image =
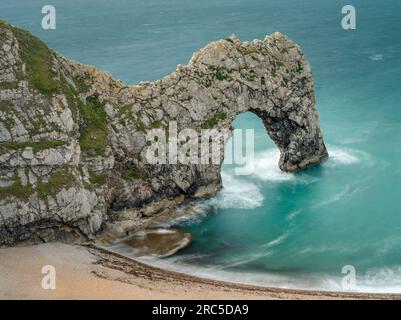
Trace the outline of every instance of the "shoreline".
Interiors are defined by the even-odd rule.
[[[109,250],[92,245],[86,245],[89,249],[97,251],[101,254],[108,256],[109,259],[117,258],[122,260],[126,260],[127,266],[124,267],[136,267],[148,269],[149,272],[156,274],[162,274],[166,277],[196,284],[205,284],[227,289],[239,290],[245,293],[259,294],[262,295],[267,294],[266,299],[276,298],[283,299],[295,299],[299,298],[303,299],[307,298],[312,299],[393,299],[397,300],[401,299],[401,294],[393,293],[346,292],[292,289],[280,288],[247,284],[217,280],[195,276],[180,272],[161,268],[123,255]],[[112,265],[106,263],[109,267]]]
[[[82,299],[159,300],[209,300],[298,299],[312,300],[319,299],[401,299],[401,294],[385,294],[329,292],[286,289],[255,286],[208,279],[163,269],[145,264],[101,248],[97,248],[93,244],[79,245],[71,245],[59,243],[50,243],[33,246],[5,248],[0,249],[0,299],[64,299],[69,300]],[[41,283],[44,276],[41,271],[44,265],[51,265],[55,267],[56,273],[56,290],[46,290],[42,288]]]

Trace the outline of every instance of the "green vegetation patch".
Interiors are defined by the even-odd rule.
[[[54,73],[52,70],[52,61],[54,57],[54,52],[47,47],[40,39],[34,36],[28,31],[13,27],[11,27],[13,32],[19,43],[21,58],[25,62],[27,75],[30,83],[41,93],[47,96],[50,96],[57,91],[57,82],[54,78]]]
[[[224,121],[227,117],[227,114],[224,112],[219,112],[202,124],[202,129],[211,129],[215,127],[220,120]]]
[[[246,78],[247,80],[252,82],[256,80],[256,74],[252,69],[246,76]]]
[[[18,82],[0,82],[0,89],[17,89],[18,87]]]
[[[228,77],[229,71],[222,67],[210,66],[209,65],[209,69],[214,71],[214,78],[220,81],[226,80],[229,79],[229,75]]]
[[[94,95],[86,99],[86,104],[80,106],[81,123],[79,143],[83,152],[90,156],[104,155],[106,149],[108,132],[107,117],[104,106],[99,100],[98,96]]]
[[[127,166],[122,172],[122,178],[126,180],[132,180],[143,179],[147,179],[148,177],[147,173],[143,172],[140,171],[136,166],[131,164],[132,165]]]
[[[220,81],[222,81],[228,78],[227,77],[221,70],[216,70],[215,74],[215,78]]]
[[[180,98],[180,101],[183,102],[190,102],[193,98],[193,96],[189,95],[188,96]]]
[[[89,89],[89,85],[87,85],[87,83],[90,79],[91,81],[90,75],[85,73],[84,75],[76,78],[75,81],[74,80],[78,92],[80,93],[87,92]]]
[[[78,97],[78,94],[72,85],[68,83],[64,76],[62,75],[61,75],[57,91],[65,95],[67,100],[68,105],[72,113],[72,116],[75,122],[78,118],[79,111],[82,107],[83,103],[82,102]]]
[[[142,119],[142,114],[140,111],[133,116],[134,123],[135,121],[135,126],[137,130],[145,133],[148,131],[146,130],[153,129],[164,128],[165,126],[162,120],[154,120],[152,116],[149,116],[150,119],[149,124],[145,124],[143,120]]]
[[[57,171],[51,174],[47,183],[40,181],[35,189],[38,193],[38,196],[43,199],[46,199],[49,194],[54,196],[64,188],[75,187],[80,187],[78,182],[71,172],[66,169],[63,170]]]
[[[0,40],[3,40],[4,39],[6,35],[6,31],[7,29],[11,29],[11,25],[10,25],[5,21],[0,19]]]
[[[145,125],[140,117],[137,117],[135,122],[136,126],[136,127],[139,131],[146,132],[147,127]]]
[[[134,120],[134,116],[132,110],[133,105],[132,104],[128,104],[128,105],[119,106],[117,113],[118,118],[126,117],[128,120],[132,121]]]
[[[27,147],[32,147],[34,153],[36,153],[40,151],[52,148],[56,148],[67,144],[68,143],[64,141],[54,140],[50,140],[46,141],[39,141],[35,142],[31,141],[25,142],[6,142],[0,143],[0,153],[2,153],[6,152],[10,150],[22,150],[26,148]]]
[[[0,188],[0,198],[5,198],[9,196],[14,196],[20,199],[26,199],[34,192],[31,185],[25,186],[22,185],[20,179],[16,176],[15,181],[12,185],[4,188]]]
[[[46,200],[49,195],[54,196],[58,193],[64,188],[74,187],[80,187],[78,182],[71,172],[66,169],[62,169],[51,174],[47,183],[39,178],[37,184],[35,188],[30,184],[23,186],[20,179],[16,173],[14,176],[14,183],[8,187],[0,188],[0,197],[4,198],[8,196],[14,196],[20,199],[25,200],[31,195],[36,192],[37,192],[39,198]]]
[[[148,125],[149,129],[152,129],[163,128],[163,124],[161,120],[154,120],[150,125],[149,127]]]
[[[90,172],[90,177],[89,179],[92,184],[101,185],[102,185],[106,184],[108,176],[105,174],[93,172]]]
[[[239,51],[244,55],[257,54],[264,54],[263,51],[260,50],[256,48],[247,46],[242,46],[238,47]]]

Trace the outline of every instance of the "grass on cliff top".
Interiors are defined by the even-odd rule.
[[[26,148],[27,147],[32,147],[34,153],[41,151],[46,149],[55,148],[68,144],[64,141],[54,140],[49,140],[47,141],[41,141],[33,142],[35,141],[21,142],[10,142],[0,143],[0,153],[3,153],[8,151],[9,150],[22,150]]]
[[[19,44],[21,59],[25,62],[28,79],[31,85],[41,93],[48,96],[56,92],[57,86],[57,82],[54,78],[54,73],[52,70],[52,61],[54,57],[54,52],[48,48],[46,44],[28,31],[7,25],[11,30],[17,39]],[[4,21],[0,26],[1,27],[5,26]]]
[[[11,31],[18,41],[22,60],[25,63],[27,76],[30,84],[41,93],[49,97],[53,94],[58,92],[59,86],[59,81],[55,79],[56,74],[52,69],[52,62],[56,53],[52,50],[41,40],[26,30],[15,27],[0,19],[0,42],[7,29]],[[88,86],[85,82],[90,79],[90,75],[84,75],[83,77],[75,79],[75,82],[78,92],[85,92],[88,90]],[[16,87],[17,83],[4,83],[0,85],[12,88]]]
[[[80,130],[80,137],[79,142],[83,152],[90,156],[104,155],[107,143],[108,130],[107,121],[107,116],[103,105],[97,96],[94,95],[87,98],[87,103],[80,106],[80,112],[82,124]]]
[[[55,52],[48,48],[47,45],[28,31],[14,27],[4,21],[0,20],[0,39],[7,29],[13,33],[19,42],[20,54],[22,59],[25,64],[27,77],[30,85],[48,98],[57,93],[62,93],[66,95],[69,106],[73,114],[74,120],[77,120],[79,114],[81,120],[80,131],[80,144],[83,152],[90,156],[104,155],[107,142],[107,120],[103,105],[99,100],[97,96],[88,97],[86,103],[81,102],[78,96],[78,92],[84,92],[88,90],[86,82],[91,76],[85,75],[81,78],[75,79],[76,91],[61,74],[59,81],[55,79],[56,74],[52,69],[52,63],[55,56]],[[0,84],[8,88],[16,85],[12,83]],[[11,149],[14,146],[10,145]]]

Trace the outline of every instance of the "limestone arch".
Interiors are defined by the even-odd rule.
[[[199,131],[203,128],[230,129],[233,120],[238,114],[248,111],[257,115],[262,121],[268,134],[280,151],[279,166],[281,170],[289,172],[300,170],[319,163],[328,156],[319,122],[319,116],[315,103],[314,85],[310,66],[298,45],[287,37],[279,33],[275,33],[262,40],[242,42],[234,36],[223,40],[213,42],[194,54],[188,65],[179,65],[175,72],[158,81],[123,88],[112,95],[121,100],[133,102],[137,112],[148,114],[146,122],[150,123],[149,118],[156,119],[159,127],[167,128],[170,121],[177,121],[178,130],[192,128]],[[168,190],[169,195],[180,194],[193,195],[211,188],[207,193],[212,193],[221,187],[220,165],[148,166],[140,160],[137,164],[140,169],[148,172],[150,177],[158,177],[161,185],[156,191],[149,182],[145,197],[132,196],[138,190],[134,187],[130,197],[138,199],[137,203],[157,200],[166,195],[157,190]],[[146,182],[140,184],[143,191]],[[170,186],[175,185],[175,189]]]

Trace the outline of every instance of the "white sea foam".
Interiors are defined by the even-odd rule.
[[[349,185],[346,185],[342,190],[335,194],[330,198],[319,202],[312,206],[314,208],[315,208],[331,204],[338,201],[344,197],[350,194],[350,191],[351,189]]]
[[[289,232],[287,232],[285,233],[273,240],[263,245],[262,244],[262,248],[270,248],[277,245],[281,243],[287,239],[289,235]]]
[[[382,61],[384,59],[384,55],[382,54],[376,54],[369,56],[369,59],[372,61]]]
[[[268,149],[255,154],[254,158],[247,159],[246,165],[235,169],[233,173],[239,177],[244,176],[249,176],[257,179],[263,182],[267,182],[278,183],[282,182],[303,183],[309,184],[314,182],[318,179],[306,174],[298,175],[290,173],[282,172],[278,166],[280,155],[279,149],[273,148],[275,149]],[[323,166],[330,168],[341,166],[349,166],[358,164],[363,162],[367,166],[371,165],[372,163],[370,156],[363,151],[335,146],[328,146],[329,157],[327,161],[323,163]]]
[[[272,240],[267,243],[260,246],[258,252],[254,252],[248,253],[244,255],[236,255],[232,257],[229,261],[219,266],[218,269],[222,269],[231,268],[249,263],[250,262],[261,259],[261,258],[265,258],[274,254],[274,247],[280,244],[286,240],[289,236],[289,232],[285,232],[285,233]]]
[[[176,232],[173,230],[161,228],[157,228],[159,229],[149,229],[147,230],[147,234],[172,234]]]
[[[260,187],[242,177],[235,177],[232,173],[226,172],[222,172],[223,188],[217,195],[210,199],[206,200],[202,200],[191,204],[191,206],[183,209],[189,213],[178,217],[159,225],[159,227],[166,228],[177,226],[183,227],[201,222],[208,215],[212,212],[214,208],[228,209],[232,208],[237,209],[252,209],[262,206],[264,198],[260,190]]]
[[[401,266],[396,266],[392,267],[374,268],[369,270],[362,276],[357,279],[357,289],[360,291],[365,291],[385,293],[388,292],[401,293]]]
[[[259,187],[256,184],[246,180],[245,178],[237,177],[227,172],[222,172],[223,188],[221,192],[214,198],[209,200],[208,203],[210,205],[221,208],[234,208],[247,209],[256,208],[262,206],[263,200],[264,199]]]
[[[300,210],[295,210],[291,212],[290,212],[287,217],[288,222],[289,221],[292,221],[294,219],[300,214],[301,214],[302,211]]]
[[[201,201],[193,204],[190,208],[189,213],[175,218],[159,225],[158,227],[165,228],[173,227],[174,226],[178,226],[183,227],[195,224],[200,222],[209,214],[213,207],[207,203],[209,201]]]
[[[339,166],[348,166],[357,164],[363,161],[366,165],[370,163],[370,159],[369,155],[363,152],[358,150],[339,147],[333,146],[328,146],[327,149],[328,149],[329,157],[327,161],[322,165],[331,168]]]
[[[169,257],[169,261],[176,263],[182,263],[194,261],[201,259],[203,259],[208,257],[213,254],[211,253],[207,253],[209,254],[203,253],[194,253],[190,254],[186,254],[176,255]]]
[[[278,166],[280,155],[279,149],[268,149],[261,152],[255,154],[254,158],[247,159],[245,166],[235,169],[235,174],[240,175],[245,175],[249,174],[263,181],[269,181],[274,182],[287,181],[295,179],[294,175],[290,173],[282,172]]]
[[[254,261],[263,258],[270,256],[275,252],[273,251],[262,251],[260,252],[256,252],[248,254],[244,256],[241,256],[232,258],[232,260],[217,267],[217,270],[222,270],[224,269],[237,267]]]
[[[161,256],[159,255],[155,255],[154,253],[154,256],[159,257],[166,257],[171,256],[178,252],[180,250],[186,247],[190,244],[191,240],[188,238],[182,238],[181,240],[177,242],[175,247],[170,250],[166,252]]]
[[[319,245],[315,246],[309,246],[297,251],[294,255],[300,257],[305,258],[305,256],[331,252],[334,253],[339,253],[351,255],[355,255],[356,254],[358,250],[356,248],[343,245],[339,246],[340,245]]]

